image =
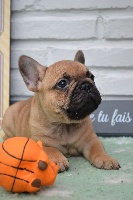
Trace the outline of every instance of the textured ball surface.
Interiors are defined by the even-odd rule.
[[[51,185],[54,183],[56,176],[58,172],[58,168],[56,164],[49,160],[47,154],[43,151],[41,142],[40,141],[36,143],[36,142],[28,138],[22,137],[16,137],[5,140],[3,143],[0,144],[0,186],[1,186],[7,190],[13,192],[35,192],[39,190],[42,185],[45,186]]]

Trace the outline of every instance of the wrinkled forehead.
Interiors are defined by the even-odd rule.
[[[87,68],[82,64],[78,62],[63,60],[65,61],[61,61],[57,62],[50,66],[49,67],[47,71],[48,74],[47,75],[49,74],[52,78],[52,75],[54,79],[56,77],[58,79],[64,76],[65,74],[71,77],[80,77],[85,75],[87,71]]]

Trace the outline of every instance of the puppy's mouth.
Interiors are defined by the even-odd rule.
[[[101,102],[101,97],[99,92],[96,87],[96,86],[91,83],[87,81],[80,81],[76,86],[71,94],[70,98],[70,102],[66,111],[67,116],[71,119],[74,120],[81,120],[85,118],[85,117],[89,115],[95,110],[96,110]]]

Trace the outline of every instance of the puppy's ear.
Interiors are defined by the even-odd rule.
[[[24,55],[20,57],[19,60],[18,65],[19,63],[19,69],[22,76],[29,90],[33,91],[34,92],[38,91],[40,89],[41,83],[45,74],[47,68],[42,66],[38,62],[31,58],[27,56]]]
[[[85,58],[83,53],[80,49],[76,54],[74,60],[74,61],[79,62],[83,64],[85,64]]]

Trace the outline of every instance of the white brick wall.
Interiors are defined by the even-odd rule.
[[[103,99],[133,99],[133,0],[66,0],[22,0],[12,0],[11,31],[11,101],[14,101],[26,98],[32,94],[26,87],[19,73],[17,64],[19,56],[23,54],[31,56],[43,65],[49,65],[56,61],[64,59],[73,59],[76,51],[80,49],[84,52],[86,59],[86,64],[96,76],[96,83],[101,92],[104,97]]]

